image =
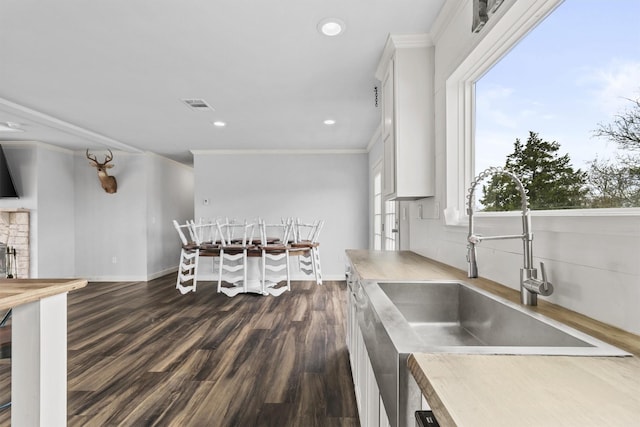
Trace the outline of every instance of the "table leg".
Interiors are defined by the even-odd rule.
[[[247,292],[256,293],[262,293],[261,272],[261,257],[249,257],[247,260]]]

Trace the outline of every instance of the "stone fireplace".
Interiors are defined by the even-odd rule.
[[[28,209],[0,209],[0,246],[1,250],[0,255],[1,260],[0,264],[0,268],[4,266],[4,271],[1,272],[1,278],[7,277],[7,266],[5,260],[6,250],[8,247],[12,253],[15,249],[15,263],[13,269],[14,278],[24,279],[29,277],[29,253],[30,249],[29,244],[29,232],[30,226],[29,219],[30,215]]]

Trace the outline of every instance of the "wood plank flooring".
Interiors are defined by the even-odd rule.
[[[180,295],[175,289],[175,276],[171,275],[149,282],[91,283],[85,288],[68,295],[68,426],[359,426],[345,339],[346,282],[326,282],[322,287],[310,282],[292,282],[292,291],[277,297],[242,295],[232,298],[216,293],[212,282],[199,282],[197,294]],[[0,363],[0,403],[9,400],[9,363]],[[10,425],[10,408],[0,412],[0,425]]]

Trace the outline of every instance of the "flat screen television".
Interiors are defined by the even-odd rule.
[[[19,197],[17,193],[9,170],[4,152],[1,145],[0,147],[0,198],[17,198]]]

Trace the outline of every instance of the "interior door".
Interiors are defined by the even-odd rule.
[[[371,247],[375,250],[382,250],[383,234],[383,208],[382,185],[382,161],[379,161],[373,168],[373,223],[373,238]]]
[[[384,239],[384,250],[391,251],[395,251],[399,250],[400,243],[399,234],[400,223],[398,215],[399,202],[393,201],[385,201],[384,206],[384,219],[383,223]]]
[[[395,251],[399,250],[400,245],[399,232],[400,222],[397,214],[399,207],[399,203],[394,201],[384,201],[383,196],[383,187],[382,183],[383,177],[383,163],[381,159],[373,168],[373,244],[372,246],[374,250],[386,250]]]

